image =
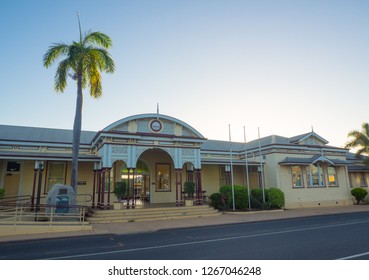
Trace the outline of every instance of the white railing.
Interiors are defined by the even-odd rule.
[[[19,225],[47,225],[50,227],[54,226],[71,225],[77,225],[84,226],[89,224],[85,219],[86,207],[82,206],[70,206],[61,208],[49,205],[40,205],[40,207],[33,206],[5,205],[0,205],[0,225],[12,225],[15,227]]]

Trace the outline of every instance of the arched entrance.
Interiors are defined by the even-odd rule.
[[[174,164],[172,159],[170,155],[165,151],[159,148],[151,148],[146,150],[142,153],[139,156],[137,163],[143,162],[147,165],[147,169],[149,173],[149,186],[146,186],[146,192],[149,191],[147,195],[146,200],[153,204],[156,203],[176,203],[175,173]]]
[[[134,172],[133,177],[131,171],[127,167],[124,161],[120,170],[119,176],[120,175],[121,182],[124,182],[128,187],[128,185],[132,186],[132,191],[131,195],[134,197],[136,205],[139,205],[146,201],[149,202],[150,200],[150,171],[148,167],[142,160],[138,160]],[[131,180],[133,182],[128,182]]]
[[[139,159],[136,164],[136,168],[128,168],[126,162],[121,160],[113,162],[113,166],[110,180],[114,186],[114,190],[117,189],[122,188],[119,194],[114,194],[118,197],[116,198],[121,200],[128,208],[132,207],[133,209],[137,205],[141,205],[145,202],[148,202],[150,198],[150,171],[146,163]]]

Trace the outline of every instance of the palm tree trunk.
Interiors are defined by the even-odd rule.
[[[72,162],[72,167],[71,184],[76,194],[77,192],[78,169],[79,148],[80,144],[81,133],[82,115],[83,96],[82,91],[82,75],[78,75],[77,88],[78,86],[77,92],[76,109],[73,130],[73,139]]]

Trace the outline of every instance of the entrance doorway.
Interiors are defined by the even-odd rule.
[[[132,173],[129,174],[129,171],[125,162],[122,162],[122,165],[120,175],[121,181],[127,183],[127,185],[133,185],[133,193],[136,199],[136,203],[140,201],[145,201],[150,202],[150,172],[148,167],[143,161],[139,160],[136,165],[135,175],[132,178]],[[133,180],[133,184],[128,184],[128,180]]]
[[[20,180],[20,173],[21,163],[19,162],[9,162],[11,161],[7,162],[6,172],[4,178],[4,185],[5,195],[9,197],[18,195]]]

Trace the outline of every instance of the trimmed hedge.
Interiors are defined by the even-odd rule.
[[[210,205],[217,209],[222,210],[232,209],[233,207],[232,192],[232,186],[224,186],[222,187],[221,187],[218,193],[214,193],[209,197],[210,199]],[[235,205],[235,209],[240,210],[246,210],[248,207],[248,195],[247,188],[244,186],[234,186]]]
[[[360,187],[358,187],[353,189],[352,188],[351,193],[355,198],[357,202],[358,205],[362,199],[363,200],[368,193],[366,190]]]
[[[235,205],[235,209],[240,210],[246,210],[248,207],[248,194],[246,186],[239,186],[235,185],[234,188]],[[219,191],[221,195],[221,196],[226,198],[225,204],[226,208],[230,209],[233,208],[232,190],[232,186],[222,186]]]
[[[265,204],[263,201],[263,193],[262,189],[251,189],[251,207],[254,208],[267,208],[267,205],[263,205]],[[267,194],[265,190],[264,189],[265,193],[265,201],[267,201]]]
[[[267,197],[270,204],[270,207],[275,208],[280,208],[280,209],[284,208],[285,204],[285,199],[284,194],[280,189],[276,188],[271,188],[267,189]]]
[[[210,205],[216,209],[223,210],[224,210],[224,206],[222,202],[222,197],[220,193],[214,193],[209,196],[210,201]]]
[[[280,209],[284,208],[285,203],[285,199],[284,194],[280,189],[276,188],[267,188],[269,189],[264,189],[265,201],[264,203],[263,200],[263,190],[261,189],[252,189],[251,192],[251,202],[252,208],[270,209],[271,208],[280,208]]]
[[[276,188],[271,188],[267,189],[264,189],[265,201],[263,202],[263,189],[251,189],[250,201],[251,203],[251,208],[256,209],[284,208],[285,203],[285,199],[284,194],[280,189]],[[232,194],[232,186],[224,186],[220,188],[219,193],[213,193],[210,197],[210,205],[217,209],[222,210],[227,210],[233,208]],[[249,205],[248,204],[248,192],[246,186],[234,186],[235,204],[235,209],[240,210],[247,210]]]

